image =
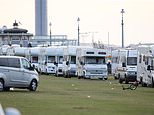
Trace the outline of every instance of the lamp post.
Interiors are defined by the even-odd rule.
[[[51,45],[51,26],[52,26],[51,22],[49,23],[50,29],[50,47]]]
[[[123,13],[125,13],[124,9],[121,10],[122,18],[122,24],[121,22],[122,28],[122,48],[124,48],[124,29],[123,25],[124,27],[123,17]]]
[[[79,24],[80,20],[79,16],[77,20],[78,24],[78,47],[80,44],[80,29]]]

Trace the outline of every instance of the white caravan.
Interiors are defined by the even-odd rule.
[[[154,87],[154,56],[153,52],[150,47],[139,47],[139,57],[138,61],[137,65],[138,63],[137,74],[137,81],[139,81],[142,85],[143,86],[150,86]]]
[[[32,47],[30,48],[30,60],[32,65],[35,67],[35,69],[38,71],[38,64],[39,62],[42,63],[39,61],[39,56],[42,57],[40,55],[42,55],[43,53],[42,53],[43,51],[41,50],[41,47]],[[42,52],[41,52],[42,51]]]
[[[56,65],[55,68],[56,73],[55,74],[58,78],[59,75],[63,75],[63,56],[64,48],[68,47],[66,46],[57,46],[55,49],[56,54],[55,57],[55,63],[54,64]]]
[[[127,58],[126,69],[127,73],[126,71],[126,77],[122,79],[126,82],[125,83],[131,82],[135,82],[137,77],[137,66],[138,54],[138,50],[134,49],[127,49]]]
[[[113,75],[115,79],[119,79],[122,75],[123,78],[126,74],[126,64],[127,54],[127,50],[125,49],[119,49],[117,50],[113,50],[112,53],[112,60],[111,58],[112,62],[112,75]]]
[[[55,60],[56,50],[55,51],[56,48],[51,46],[49,47],[41,47],[41,54],[39,56],[39,63],[38,67],[39,65],[38,69],[39,67],[39,72],[47,74],[55,74],[55,63],[54,65]]]
[[[78,46],[66,46],[68,47],[64,48],[64,50],[63,54],[64,52],[63,57],[63,68],[62,69],[64,78],[65,77],[69,77],[77,75],[76,74],[76,50]]]
[[[107,51],[103,49],[89,48],[78,48],[76,52],[76,59],[77,69],[76,73],[79,79],[82,77],[84,78],[88,78],[92,79],[95,78],[99,79],[103,79],[107,80],[108,76],[106,60],[107,55]]]

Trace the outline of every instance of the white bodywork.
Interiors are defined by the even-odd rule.
[[[124,83],[132,82],[136,81],[137,73],[137,66],[138,54],[138,50],[134,49],[127,49],[127,57],[126,70],[126,74],[125,78],[122,79],[126,82]]]
[[[137,81],[139,81],[142,85],[143,86],[150,86],[154,87],[154,67],[153,69],[154,65],[154,57],[152,49],[149,47],[139,47],[139,54],[137,73]]]
[[[107,79],[107,74],[108,76],[107,69],[106,58],[107,54],[106,50],[102,49],[90,48],[78,48],[76,54],[76,59],[77,69],[76,73],[79,79],[80,77],[94,79],[92,78]]]
[[[38,58],[39,62],[38,69],[39,67],[38,71],[42,73],[51,74],[55,74],[55,64],[54,66],[56,52],[55,51],[55,47],[41,47],[40,51],[41,51],[40,55],[39,56],[39,60]]]
[[[78,46],[69,46],[65,48],[64,47],[64,51],[63,54],[64,52],[63,57],[63,68],[62,66],[63,75],[66,77],[67,76],[71,77],[69,76],[75,76],[76,70],[76,50]]]
[[[116,80],[117,79],[121,77],[124,77],[126,74],[126,63],[127,59],[126,61],[127,57],[127,50],[125,49],[120,49],[116,50],[113,50],[112,53],[112,73]]]
[[[64,55],[63,51],[64,53],[64,48],[66,48],[66,46],[58,46],[55,50],[56,54],[55,61],[56,59],[55,63],[56,62],[55,66],[56,65],[55,67],[57,68],[55,68],[56,72],[55,74],[56,76],[63,75],[63,53]]]

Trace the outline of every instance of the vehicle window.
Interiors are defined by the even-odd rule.
[[[54,63],[55,61],[55,56],[48,56],[48,63]]]
[[[7,58],[0,58],[0,66],[8,66],[8,62]]]
[[[17,58],[8,58],[8,63],[10,68],[11,67],[20,68],[20,60]]]
[[[22,64],[25,69],[31,68],[30,67],[30,63],[25,59],[20,60],[22,61]]]

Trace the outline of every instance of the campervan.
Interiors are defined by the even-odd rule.
[[[127,49],[127,56],[126,71],[127,71],[126,74],[125,78],[122,79],[125,81],[125,83],[132,82],[136,81],[137,75],[137,64],[138,54],[138,50],[136,49]]]
[[[39,56],[39,62],[38,69],[39,67],[39,72],[47,74],[55,74],[55,66],[54,61],[55,63],[55,58],[56,52],[55,51],[55,47],[51,46],[49,47],[41,47],[41,52]]]
[[[115,79],[120,79],[118,78],[126,76],[126,64],[127,54],[127,50],[125,49],[119,49],[117,50],[113,50],[112,53],[112,60],[111,58],[112,62],[112,75],[113,75]]]
[[[138,59],[139,57],[137,64],[138,65],[137,72],[137,81],[139,81],[142,85],[143,86],[150,86],[154,87],[154,54],[152,48],[148,47],[139,47],[139,53],[138,57],[139,55]]]
[[[93,78],[99,79],[103,79],[107,80],[108,76],[107,69],[106,59],[107,55],[107,51],[103,49],[91,48],[78,48],[76,51],[76,59],[77,69],[76,74],[80,80],[81,77],[86,78],[95,79]]]
[[[55,57],[55,63],[53,64],[57,65],[55,67],[55,72],[56,70],[55,75],[56,77],[57,75],[57,77],[61,75],[62,77],[63,73],[63,56],[64,48],[68,47],[66,46],[57,46],[55,49],[56,54]]]
[[[76,74],[76,50],[78,46],[66,46],[68,47],[64,48],[63,55],[63,67],[62,68],[64,78],[65,77],[69,77],[77,75]]]

